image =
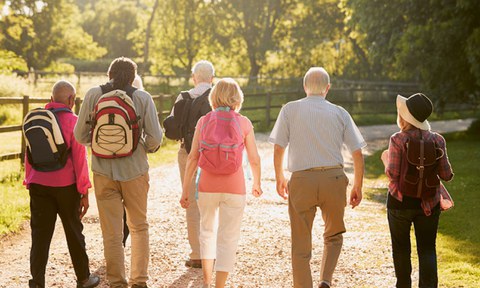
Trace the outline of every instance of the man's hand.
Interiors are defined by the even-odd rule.
[[[284,176],[282,174],[280,177],[276,179],[276,189],[279,196],[282,197],[285,201],[288,197],[288,183]]]
[[[350,193],[350,204],[352,207],[352,209],[359,205],[362,199],[362,190],[360,187],[354,186],[353,187]]]
[[[79,219],[82,220],[82,219],[88,210],[89,209],[89,205],[88,190],[86,194],[83,194],[83,196],[80,200],[79,213]]]

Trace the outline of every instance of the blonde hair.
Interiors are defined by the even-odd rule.
[[[217,84],[213,87],[209,95],[209,102],[212,108],[215,109],[221,107],[227,107],[238,112],[241,108],[244,100],[244,95],[238,84],[234,79],[230,78],[224,78],[219,80]]]
[[[326,70],[322,67],[311,67],[307,72],[304,77],[304,88],[308,95],[323,95],[326,91],[327,88],[330,83],[330,79],[329,75]]]

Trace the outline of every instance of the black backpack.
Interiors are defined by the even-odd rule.
[[[70,150],[67,146],[64,140],[61,128],[58,121],[56,114],[61,111],[72,113],[70,109],[66,108],[50,109],[39,108],[31,111],[25,116],[22,126],[22,130],[26,141],[26,149],[27,159],[34,169],[38,171],[46,172],[58,170],[64,167],[68,158]]]
[[[193,137],[195,131],[195,127],[199,119],[204,115],[211,111],[211,108],[208,100],[208,96],[211,89],[207,89],[201,96],[194,98],[186,91],[181,92],[182,99],[176,102],[173,109],[175,115],[170,115],[162,122],[165,129],[165,136],[170,139],[175,140],[182,140],[185,146],[186,151],[189,153],[191,149]]]
[[[401,166],[399,186],[399,190],[403,195],[415,198],[420,198],[427,199],[434,196],[440,184],[440,180],[438,176],[438,160],[444,156],[443,150],[437,147],[435,141],[424,139],[422,132],[420,130],[420,137],[418,138],[411,137],[406,143],[405,152]]]

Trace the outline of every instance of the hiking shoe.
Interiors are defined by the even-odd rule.
[[[146,285],[135,284],[130,287],[132,288],[148,288],[147,285]]]
[[[202,263],[200,259],[190,259],[186,261],[185,264],[186,267],[197,268],[202,268]]]
[[[330,287],[327,283],[323,282],[322,282],[319,287],[320,288],[330,288]]]
[[[85,280],[77,282],[77,288],[92,288],[98,286],[100,282],[100,278],[97,276],[92,274]]]

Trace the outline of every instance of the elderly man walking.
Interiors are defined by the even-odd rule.
[[[178,153],[178,163],[180,176],[183,184],[188,154],[191,148],[196,125],[200,117],[211,111],[210,104],[208,100],[208,96],[211,90],[215,72],[212,63],[206,60],[202,60],[194,64],[192,71],[192,79],[194,83],[194,87],[190,90],[181,92],[176,99],[177,102],[183,99],[192,99],[190,106],[187,110],[186,122],[186,126],[182,132],[182,137],[180,147]],[[196,201],[195,192],[196,191],[194,183],[196,177],[193,177],[189,193],[189,204],[186,210],[186,216],[188,239],[191,249],[190,257],[185,263],[186,267],[198,268],[202,268],[199,237],[200,233],[200,215],[198,206]]]
[[[72,109],[75,103],[76,91],[73,85],[69,81],[59,80],[53,87],[51,101],[44,108],[56,114],[60,131],[64,139],[68,153],[63,162],[59,160],[58,166],[47,166],[45,162],[36,160],[44,157],[36,157],[31,154],[48,154],[48,149],[40,143],[34,134],[30,139],[28,130],[48,130],[44,127],[32,127],[24,132],[29,143],[25,165],[25,178],[24,183],[29,190],[30,198],[31,222],[30,220],[32,243],[30,254],[30,267],[32,278],[29,282],[29,287],[34,288],[45,287],[45,276],[50,246],[58,214],[62,221],[68,248],[77,279],[77,288],[90,288],[98,286],[100,278],[90,272],[82,220],[89,207],[88,189],[92,186],[88,175],[87,152],[86,148],[76,141],[73,134],[74,127],[77,122],[77,116],[73,114]],[[46,119],[45,115],[38,115],[28,119],[34,123],[35,119]]]
[[[274,161],[277,192],[283,198],[288,200],[289,213],[291,225],[293,282],[295,287],[313,287],[310,265],[312,250],[312,227],[317,208],[320,208],[325,226],[324,235],[324,246],[319,287],[324,288],[330,287],[333,275],[342,247],[343,235],[346,231],[344,220],[344,211],[347,204],[346,190],[349,181],[343,170],[344,161],[341,151],[344,143],[352,155],[354,166],[354,181],[350,196],[350,205],[354,208],[361,203],[364,168],[362,149],[366,144],[352,118],[346,110],[329,102],[326,97],[330,87],[330,79],[326,69],[318,67],[309,68],[304,78],[304,87],[307,97],[286,104],[281,110],[270,136],[269,141],[274,144]],[[292,174],[288,183],[283,171],[283,160],[286,147],[289,146],[288,161],[288,169]]]

